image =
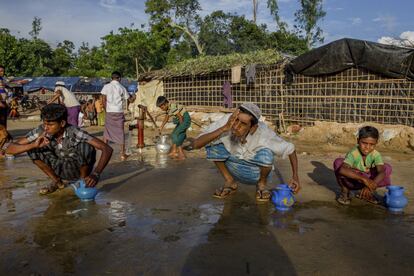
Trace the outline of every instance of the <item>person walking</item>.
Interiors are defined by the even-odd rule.
[[[55,94],[52,99],[48,100],[48,104],[58,101],[58,103],[62,104],[66,107],[68,115],[67,122],[67,123],[72,125],[76,127],[78,126],[78,122],[79,114],[81,107],[79,102],[76,98],[74,94],[65,87],[65,83],[62,81],[57,81],[55,84]]]
[[[129,99],[129,95],[126,89],[120,84],[121,78],[121,73],[114,71],[111,76],[112,81],[104,86],[101,93],[104,97],[103,101],[106,108],[105,126],[104,135],[104,140],[107,144],[110,141],[120,145],[121,160],[126,160],[128,156],[126,155],[125,150],[125,141],[124,126],[125,118],[123,110],[123,101],[127,101]]]

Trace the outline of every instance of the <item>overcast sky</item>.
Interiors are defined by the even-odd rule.
[[[19,37],[27,37],[34,17],[38,15],[42,20],[42,28],[40,37],[48,42],[53,46],[66,39],[73,41],[78,47],[82,41],[87,42],[91,45],[100,45],[102,36],[106,35],[112,30],[116,32],[119,27],[129,27],[132,23],[137,27],[148,22],[145,12],[145,0],[0,0],[0,27],[7,28],[15,35]],[[348,37],[374,41],[378,41],[383,37],[400,37],[403,32],[405,37],[414,37],[414,21],[411,15],[414,8],[414,1],[410,0],[324,0],[324,10],[328,13],[320,24],[324,32],[325,42],[329,42],[344,37]],[[236,13],[250,19],[252,18],[252,0],[200,0],[203,9],[202,15],[208,14],[215,10]],[[294,21],[294,13],[299,7],[298,0],[279,0],[280,14],[283,19],[291,25]],[[266,0],[259,0],[259,23],[266,23],[271,31],[275,28],[266,5]]]

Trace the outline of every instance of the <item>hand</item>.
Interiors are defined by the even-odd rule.
[[[232,129],[233,126],[236,122],[237,121],[239,112],[240,112],[238,108],[230,117],[227,122],[222,128],[223,131],[226,132]]]
[[[143,109],[143,111],[146,111],[147,109],[147,107],[143,105],[139,104],[138,107],[139,108]]]
[[[34,142],[35,149],[36,148],[41,148],[47,146],[50,142],[48,138],[47,138],[43,135],[39,136]]]
[[[365,184],[369,190],[374,191],[375,191],[376,187],[377,189],[377,184],[373,180],[368,178],[364,178],[363,182],[364,186]]]
[[[361,190],[360,194],[359,194],[361,199],[370,198],[372,194],[372,193],[369,188],[365,187]]]
[[[84,178],[85,182],[87,187],[93,187],[97,185],[98,181],[99,180],[97,176],[93,174],[90,175]]]
[[[289,180],[288,184],[289,186],[295,194],[299,192],[300,188],[301,189],[299,180],[298,176],[292,176],[294,177],[290,180]]]

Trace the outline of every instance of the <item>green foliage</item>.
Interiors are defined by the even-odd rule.
[[[306,40],[302,38],[299,38],[296,34],[284,31],[278,31],[270,34],[269,39],[270,47],[275,49],[282,53],[289,54],[296,56],[298,56],[308,51],[309,49]]]
[[[246,54],[233,53],[233,54],[222,56],[202,56],[198,58],[185,60],[179,63],[167,66],[164,70],[160,71],[160,74],[169,75],[194,75],[202,73],[207,73],[222,70],[229,69],[234,66],[239,65],[245,66],[252,63],[261,64],[274,64],[281,60],[281,55],[275,50],[270,49],[268,50],[257,51]]]
[[[242,16],[235,15],[221,11],[215,11],[210,15],[206,16],[201,27],[200,34],[200,40],[205,46],[205,52],[209,55],[225,55],[235,52],[244,53],[269,48],[268,34],[264,25],[258,26],[251,21]]]
[[[228,68],[235,64],[259,63],[266,64],[274,62],[281,58],[276,51],[297,55],[306,52],[309,48],[309,35],[300,38],[297,34],[287,31],[287,25],[279,19],[279,8],[277,0],[267,0],[267,4],[279,28],[277,32],[268,32],[266,25],[258,25],[242,16],[221,11],[214,11],[203,18],[199,15],[201,8],[198,0],[146,0],[145,11],[149,16],[149,29],[134,29],[133,25],[110,32],[102,38],[100,46],[91,47],[85,42],[77,50],[71,41],[64,40],[54,48],[38,37],[43,26],[41,18],[35,16],[32,23],[31,39],[16,38],[6,29],[0,29],[0,64],[5,65],[7,75],[22,76],[71,76],[108,77],[113,70],[119,70],[127,77],[136,77],[136,59],[140,73],[167,67],[163,72],[193,74]],[[302,10],[297,12],[297,28],[310,35],[314,44],[321,36],[321,31],[315,24],[326,14],[322,11],[321,0],[302,0]],[[270,48],[278,51],[270,50],[262,51]]]
[[[299,33],[305,33],[305,39],[309,48],[319,42],[323,42],[324,41],[322,29],[318,25],[317,27],[317,22],[323,18],[327,14],[322,8],[322,4],[323,0],[300,0],[301,5],[301,9],[296,12],[295,15],[296,18],[295,21],[298,24],[294,26]]]
[[[18,41],[15,37],[11,35],[8,29],[0,29],[0,64],[6,67],[6,73],[9,75],[14,75],[18,74],[19,70],[18,66],[15,62],[15,58],[19,53],[19,45]]]
[[[74,53],[73,52],[75,48],[73,42],[64,39],[63,43],[59,43],[56,48],[53,52],[52,64],[53,74],[58,76],[66,74],[72,67],[73,69],[73,63],[75,59]]]
[[[32,29],[29,33],[32,38],[32,39],[36,40],[38,37],[42,28],[41,23],[41,18],[35,16],[32,22]]]
[[[111,69],[105,66],[106,62],[105,61],[105,57],[103,49],[99,47],[95,47],[89,48],[89,44],[83,42],[78,51],[77,56],[74,63],[74,67],[68,71],[67,75],[72,76],[98,77],[107,77],[111,74]]]

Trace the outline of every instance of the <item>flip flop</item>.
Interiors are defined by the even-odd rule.
[[[263,190],[257,190],[256,193],[256,201],[259,202],[268,202],[270,200],[271,196],[271,192],[269,190],[265,189]]]
[[[214,192],[213,197],[221,199],[224,199],[228,197],[236,192],[238,187],[226,186],[224,186]]]
[[[351,201],[349,197],[345,196],[342,194],[335,200],[339,203],[343,205],[350,205]]]
[[[39,190],[39,194],[41,195],[45,195],[50,194],[54,192],[59,189],[58,185],[56,183],[52,183],[48,185],[44,187],[43,187]]]

